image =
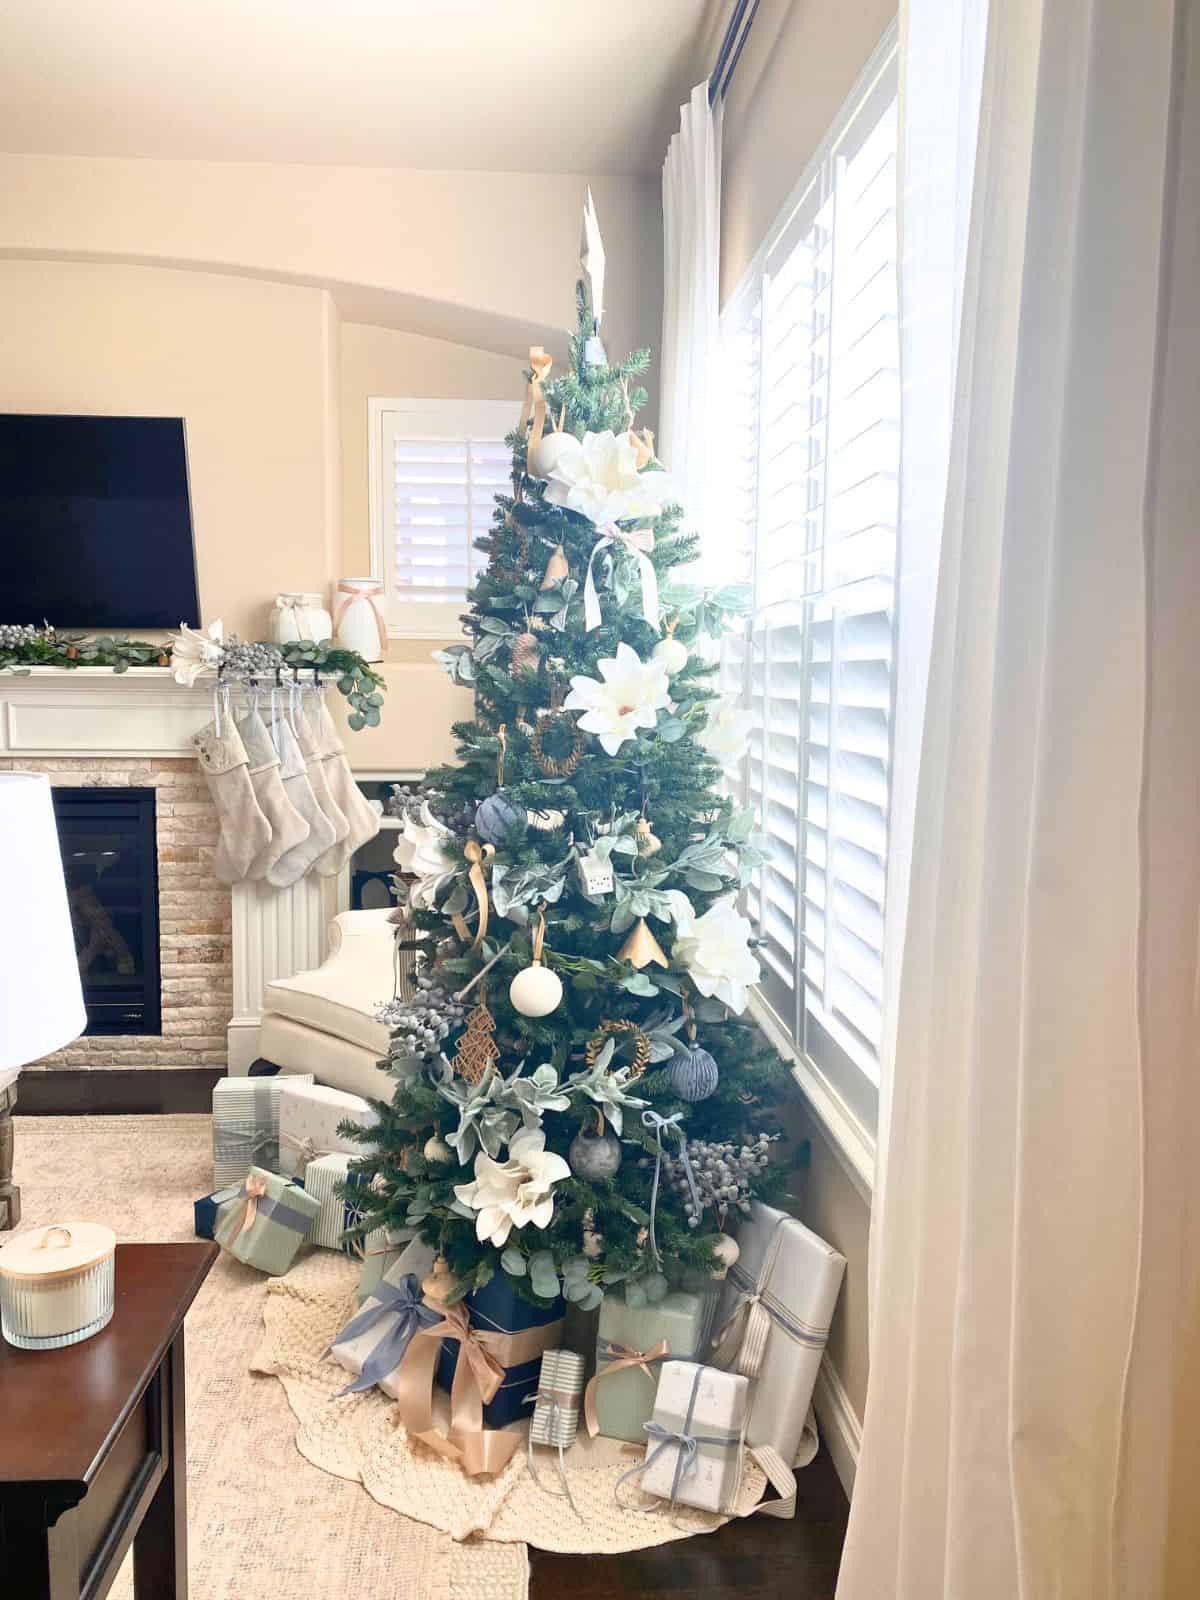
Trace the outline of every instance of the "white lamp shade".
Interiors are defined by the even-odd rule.
[[[43,775],[0,772],[0,1070],[26,1065],[78,1038],[87,1023],[49,780]]]

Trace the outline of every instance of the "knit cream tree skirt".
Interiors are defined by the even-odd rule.
[[[351,1262],[331,1252],[317,1252],[268,1285],[264,1307],[265,1334],[252,1368],[278,1375],[300,1424],[296,1445],[309,1462],[336,1476],[360,1482],[376,1502],[448,1533],[452,1539],[527,1544],[562,1553],[617,1553],[711,1531],[728,1520],[680,1506],[671,1512],[665,1504],[640,1495],[632,1482],[621,1488],[622,1509],[613,1494],[617,1479],[641,1457],[616,1441],[581,1437],[564,1458],[572,1505],[562,1496],[555,1451],[538,1449],[538,1483],[530,1475],[523,1449],[497,1477],[466,1478],[457,1465],[408,1440],[403,1427],[394,1424],[395,1404],[378,1390],[337,1398],[350,1379],[345,1370],[323,1357],[332,1339],[356,1309],[353,1294],[357,1271]],[[763,1493],[763,1475],[751,1464],[740,1487],[739,1506],[752,1507]],[[444,1428],[445,1411],[434,1415]]]

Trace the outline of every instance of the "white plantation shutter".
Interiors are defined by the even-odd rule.
[[[873,62],[747,278],[722,315],[722,337],[729,454],[719,546],[712,554],[720,580],[751,580],[755,600],[747,635],[728,644],[722,662],[722,687],[749,707],[755,721],[748,756],[736,780],[767,838],[769,859],[747,892],[747,908],[761,940],[761,995],[795,1043],[843,1087],[850,1076],[876,1080],[883,991],[882,966],[894,664],[899,444],[895,59],[889,50]]]
[[[510,402],[371,401],[372,472],[372,530],[376,573],[385,577],[390,632],[408,636],[439,637],[458,634],[467,591],[487,559],[474,546],[491,526],[495,494],[510,490],[511,453],[503,438],[516,424],[520,407]]]

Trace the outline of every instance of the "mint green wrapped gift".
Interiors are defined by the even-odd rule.
[[[283,1275],[290,1268],[300,1244],[308,1234],[320,1211],[321,1201],[284,1177],[254,1166],[234,1196],[218,1208],[214,1237],[216,1242],[240,1261],[273,1275]]]
[[[641,1443],[645,1441],[644,1425],[652,1416],[662,1363],[669,1358],[688,1360],[699,1354],[708,1309],[702,1296],[674,1291],[656,1303],[630,1307],[619,1294],[606,1294],[599,1316],[596,1370],[585,1391],[584,1414],[589,1433]]]

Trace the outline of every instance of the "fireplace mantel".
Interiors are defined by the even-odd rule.
[[[177,684],[169,668],[133,668],[119,674],[106,667],[35,667],[26,672],[0,674],[0,756],[6,765],[46,765],[55,783],[70,783],[71,768],[78,762],[81,775],[90,763],[115,760],[193,759],[192,736],[211,719],[214,676],[206,673],[192,686]],[[345,870],[331,879],[308,875],[286,890],[277,890],[263,882],[239,882],[232,889],[232,1014],[227,1027],[228,1071],[243,1074],[255,1057],[265,987],[272,980],[320,965],[327,952],[327,929],[334,916],[349,905],[349,872]]]
[[[108,667],[57,668],[36,666],[25,672],[0,673],[0,754],[15,756],[192,756],[191,736],[210,719],[213,676],[202,677],[193,688],[176,683],[169,667],[133,668],[118,674]]]

